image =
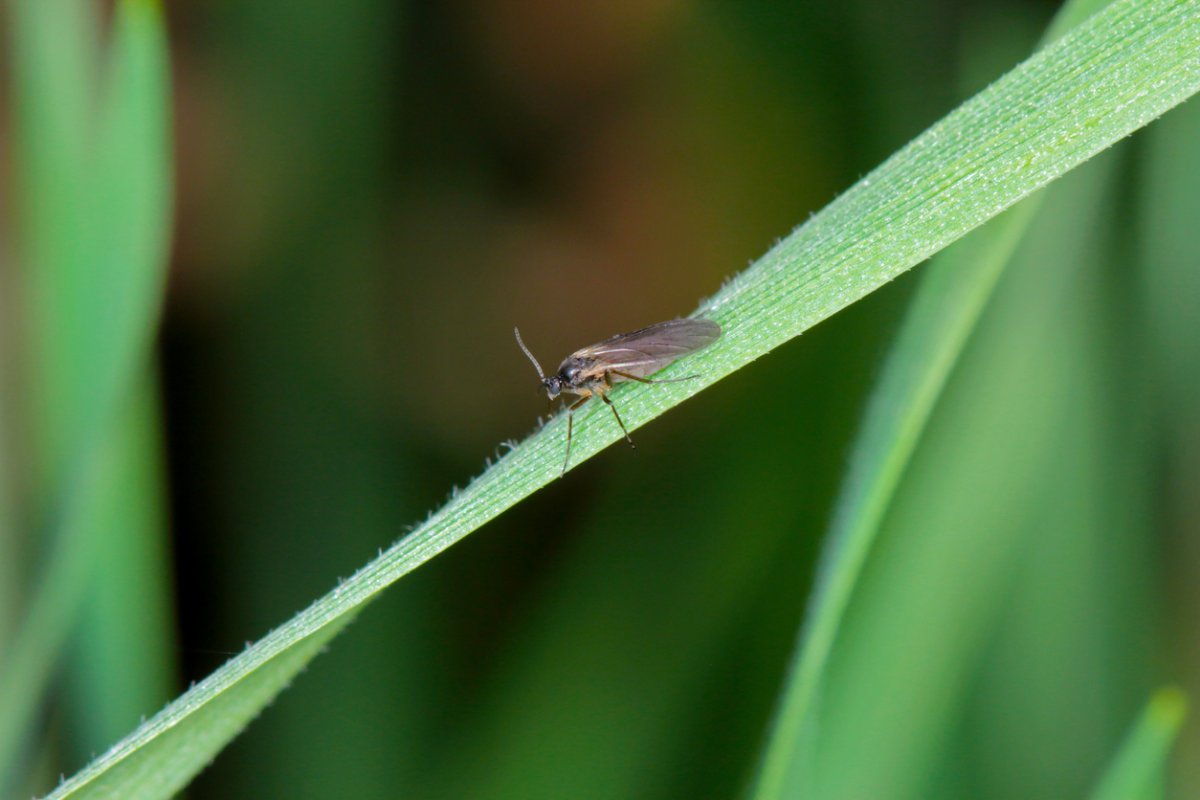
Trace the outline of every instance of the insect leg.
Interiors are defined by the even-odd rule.
[[[564,476],[569,463],[572,441],[573,415],[574,411],[583,405],[590,397],[585,396],[568,407],[568,432],[566,452],[560,477]]]
[[[693,375],[672,379],[649,379],[640,377],[624,372],[617,370],[609,370],[611,374],[619,376],[623,378],[647,384],[672,383],[689,381],[701,377],[700,375]]]
[[[606,395],[601,393],[599,397],[610,407],[628,442],[632,447],[636,448],[623,422],[620,417],[614,404]]]

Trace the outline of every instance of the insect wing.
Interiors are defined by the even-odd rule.
[[[594,361],[596,370],[616,370],[640,377],[651,375],[677,359],[708,346],[720,336],[721,328],[716,322],[700,319],[680,319],[661,323],[616,336],[576,352],[572,357]]]

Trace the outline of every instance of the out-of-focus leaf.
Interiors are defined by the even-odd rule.
[[[164,278],[171,203],[167,58],[161,10],[153,0],[123,0],[118,6],[101,85],[94,80],[96,25],[91,4],[62,0],[47,2],[13,2],[19,178],[28,291],[32,373],[28,408],[39,469],[35,507],[25,515],[35,523],[42,559],[21,624],[0,668],[0,784],[10,779],[17,751],[34,743],[33,718],[105,547],[161,547],[158,519],[144,526],[123,518],[116,534],[101,528],[102,510],[118,496],[147,509],[157,502],[152,482],[120,487],[111,468],[137,439],[117,440],[150,352]],[[138,688],[163,690],[162,657],[138,661],[149,669]],[[159,636],[146,649],[169,648],[169,637]],[[137,603],[163,602],[161,591],[156,598],[139,597]],[[156,425],[152,413],[142,406],[148,426]],[[154,563],[148,569],[158,577],[163,565]]]
[[[1186,715],[1186,698],[1178,689],[1166,688],[1157,692],[1151,699],[1092,796],[1093,800],[1152,800],[1163,796],[1167,757]]]

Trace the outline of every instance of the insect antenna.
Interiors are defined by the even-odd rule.
[[[545,375],[538,361],[524,343],[519,332],[518,328],[514,326],[514,333],[519,346],[535,367],[540,378],[544,383],[545,379]]]

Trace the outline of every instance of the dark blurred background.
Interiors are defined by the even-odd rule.
[[[1031,51],[1057,4],[1027,0],[851,0],[841,3],[686,0],[394,2],[390,0],[229,0],[170,4],[176,118],[177,226],[160,348],[181,691],[351,574],[479,471],[502,439],[523,438],[546,408],[533,371],[510,336],[515,323],[544,365],[605,336],[683,314],[897,148]],[[192,785],[189,797],[665,798],[737,796],[760,753],[852,438],[915,281],[906,276],[635,434],[640,448],[611,447],[390,589]],[[958,752],[934,773],[927,796],[1074,796],[1101,767],[1151,682],[1133,677],[1080,773],[994,788],[985,759]],[[1169,506],[1158,506],[1164,532],[1146,561],[1193,549]],[[1181,567],[1149,592],[1155,602],[1176,609],[1193,574]],[[67,744],[67,773],[109,741]],[[1183,607],[1147,623],[1168,630],[1195,618]],[[1191,663],[1176,650],[1156,661]]]

